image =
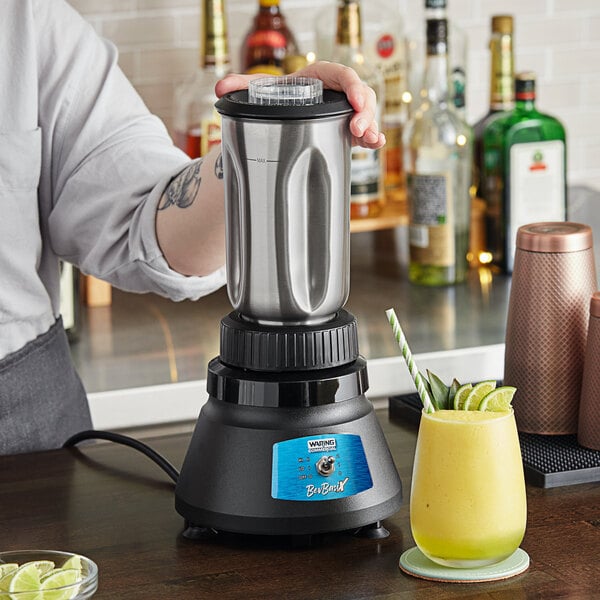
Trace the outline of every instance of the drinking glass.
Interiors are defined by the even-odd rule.
[[[425,556],[440,565],[463,568],[477,568],[500,562],[515,552],[523,539],[526,523],[526,498],[524,476],[518,436],[513,412],[501,412],[441,410],[430,414],[423,411],[418,434],[412,480],[410,504],[410,520],[412,533],[417,546]]]

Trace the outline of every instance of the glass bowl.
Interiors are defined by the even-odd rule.
[[[91,598],[97,590],[98,584],[98,567],[93,561],[83,555],[78,555],[81,560],[81,579],[73,584],[42,591],[33,591],[11,592],[0,590],[0,600],[83,600]],[[20,550],[0,552],[0,564],[17,563],[20,567],[25,563],[33,561],[52,561],[56,568],[60,568],[68,560],[76,555],[75,553],[51,550]]]

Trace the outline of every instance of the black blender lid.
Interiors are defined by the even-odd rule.
[[[215,107],[219,113],[232,117],[270,119],[279,120],[323,118],[353,113],[353,109],[343,92],[319,89],[316,93],[312,88],[315,82],[321,84],[320,80],[309,78],[285,76],[287,77],[267,77],[252,81],[250,85],[257,86],[261,85],[270,90],[279,89],[284,91],[288,89],[309,88],[306,98],[297,97],[291,102],[284,92],[280,99],[274,96],[265,97],[263,104],[261,99],[254,100],[248,90],[239,90],[226,94],[216,102]]]

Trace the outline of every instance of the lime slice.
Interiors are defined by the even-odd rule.
[[[12,576],[8,588],[9,593],[15,593],[19,592],[18,600],[43,600],[40,591],[40,577],[38,568],[36,565],[36,561],[32,561],[24,564],[11,574]]]
[[[1,564],[0,565],[0,580],[7,575],[17,570],[19,566],[17,563],[3,563]]]
[[[80,570],[76,569],[67,569],[61,568],[49,574],[42,579],[40,589],[43,593],[43,600],[69,600],[77,594],[78,590],[78,586],[74,586],[80,579]],[[60,589],[66,586],[73,586],[69,589]]]
[[[462,410],[466,399],[473,387],[471,383],[467,383],[459,387],[456,392],[453,399],[453,406],[454,410]]]
[[[73,555],[62,565],[61,569],[65,570],[70,569],[75,569],[81,571],[82,567],[82,561],[81,556],[77,555]]]
[[[464,401],[463,410],[478,410],[481,400],[490,392],[496,388],[496,381],[492,380],[488,380],[476,383]]]
[[[11,571],[0,578],[0,592],[8,592],[10,583],[14,574],[16,570],[15,571]]]
[[[21,564],[22,567],[29,565],[34,565],[37,569],[40,577],[51,571],[51,570],[55,568],[55,562],[48,560],[38,560],[36,561],[31,561]]]
[[[479,411],[502,412],[511,410],[511,402],[517,388],[510,386],[501,386],[491,391],[483,397],[478,407]]]

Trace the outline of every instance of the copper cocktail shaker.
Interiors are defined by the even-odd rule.
[[[518,431],[540,434],[572,434],[578,431],[578,414],[588,323],[588,310],[590,298],[597,288],[591,227],[571,222],[548,222],[531,224],[520,227],[517,233],[515,259],[509,303],[506,334],[504,384],[517,387],[513,403]]]
[[[583,374],[582,388],[579,412],[578,443],[583,446],[600,451],[600,292],[596,292],[592,297],[590,302],[589,323]]]

